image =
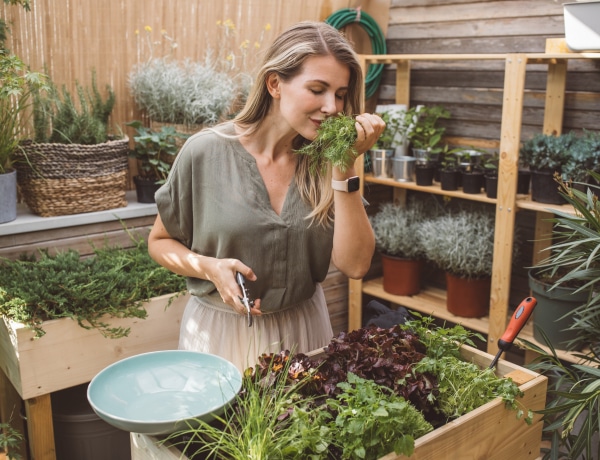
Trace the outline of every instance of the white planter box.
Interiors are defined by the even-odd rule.
[[[563,5],[564,11],[565,38],[568,47],[574,51],[600,51],[600,1],[589,1],[587,2],[567,3]]]
[[[109,365],[124,358],[146,352],[173,349],[177,349],[181,318],[189,295],[180,295],[166,308],[168,301],[173,295],[169,294],[151,299],[146,305],[147,315],[146,319],[130,318],[115,319],[105,318],[113,326],[130,327],[130,334],[126,337],[115,339],[106,338],[97,329],[86,329],[78,325],[77,321],[67,318],[48,321],[42,325],[47,334],[38,339],[34,338],[33,332],[22,324],[2,318],[0,322],[0,366],[21,397],[25,400],[88,382],[100,371]]]

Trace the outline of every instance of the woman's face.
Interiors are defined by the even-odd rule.
[[[343,110],[350,77],[350,70],[346,65],[339,63],[333,56],[316,56],[308,58],[304,63],[301,72],[290,80],[286,82],[279,80],[280,114],[294,130],[307,139],[312,140],[316,137],[319,124],[330,116],[335,115]]]

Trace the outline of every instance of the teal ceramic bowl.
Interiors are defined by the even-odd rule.
[[[241,388],[242,379],[240,371],[230,362],[220,357],[210,354],[180,350],[145,353],[121,360],[105,368],[93,378],[88,387],[87,394],[91,406],[98,416],[113,426],[126,431],[152,435],[170,434],[185,429],[197,419],[209,421],[222,412],[226,405],[233,400]]]

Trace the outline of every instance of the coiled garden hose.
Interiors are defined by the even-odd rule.
[[[365,12],[354,8],[341,9],[331,14],[325,21],[327,23],[339,30],[347,25],[355,23],[360,25],[366,32],[370,38],[372,50],[372,54],[386,54],[387,50],[384,36],[381,29],[373,18]],[[384,64],[371,64],[368,68],[365,80],[365,93],[367,98],[371,97],[375,92],[379,86],[381,80]]]

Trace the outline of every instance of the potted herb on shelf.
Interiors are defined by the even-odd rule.
[[[578,136],[569,149],[569,158],[562,168],[562,176],[567,180],[572,182],[574,187],[579,189],[585,191],[587,185],[591,182],[589,172],[590,171],[600,172],[600,134],[595,131],[584,130],[583,134]]]
[[[419,236],[420,229],[423,222],[430,217],[431,212],[427,208],[424,202],[412,198],[407,205],[403,206],[389,202],[381,204],[379,212],[370,218],[375,236],[376,246],[382,256],[383,282],[384,290],[392,294],[410,296],[418,293],[421,288],[421,274],[424,258],[424,251]]]
[[[569,161],[569,152],[577,137],[572,133],[562,134],[557,136],[544,134],[537,134],[532,138],[522,143],[520,151],[520,159],[524,165],[529,167],[531,172],[531,188],[532,200],[544,203],[555,204],[565,204],[564,198],[559,194],[558,185],[555,180],[555,176],[560,176],[563,168]]]
[[[407,116],[413,121],[413,125],[408,134],[408,138],[412,149],[413,154],[417,159],[417,164],[437,160],[437,155],[445,149],[443,142],[443,135],[445,132],[445,127],[439,125],[439,120],[450,118],[450,112],[442,106],[437,105],[435,106],[418,106],[411,108],[407,111]]]
[[[476,149],[472,148],[460,151],[460,160],[461,182],[464,193],[471,194],[479,194],[484,186],[484,174],[483,161],[482,159],[484,152]]]
[[[174,160],[179,150],[176,140],[188,138],[185,134],[177,133],[173,126],[163,126],[157,131],[145,127],[141,122],[136,120],[126,124],[136,130],[136,134],[133,139],[135,143],[134,149],[130,151],[130,157],[137,159],[138,174],[133,177],[136,188],[138,202],[147,203],[155,203],[154,196],[156,191],[166,180]]]
[[[460,183],[459,157],[457,151],[449,151],[444,154],[439,166],[440,182],[441,190],[452,191],[458,190]]]
[[[499,157],[498,153],[494,152],[493,154],[484,157],[482,165],[484,173],[485,185],[486,196],[489,198],[497,198],[498,179]]]
[[[419,234],[426,258],[446,273],[447,294],[446,303],[449,312],[462,317],[481,317],[486,315],[489,309],[494,239],[494,214],[480,206],[446,213],[422,222]]]

